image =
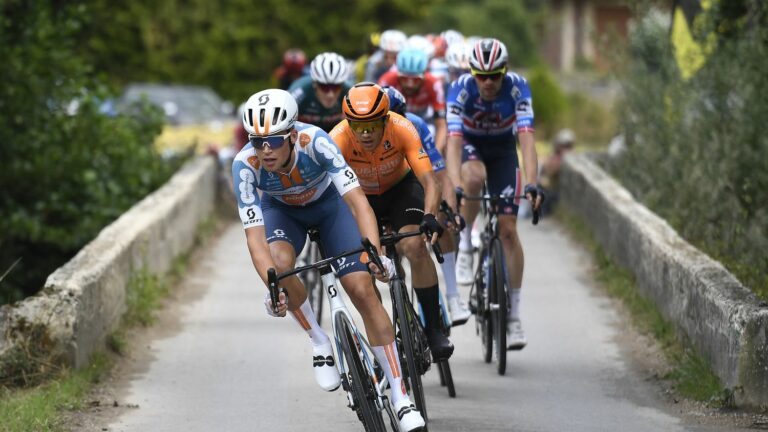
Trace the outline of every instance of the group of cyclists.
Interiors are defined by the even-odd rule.
[[[520,195],[525,195],[537,209],[543,198],[537,182],[538,163],[533,137],[533,113],[530,89],[524,77],[509,71],[506,45],[494,38],[467,38],[452,29],[437,35],[408,37],[399,30],[388,30],[370,39],[378,42],[378,49],[356,65],[335,52],[320,53],[309,63],[308,74],[295,79],[286,89],[267,89],[253,94],[242,107],[242,124],[248,142],[234,159],[232,170],[235,194],[253,264],[264,282],[270,267],[280,272],[292,269],[306,242],[308,228],[318,229],[327,256],[355,249],[364,236],[380,251],[380,227],[385,223],[394,233],[421,229],[427,235],[401,240],[397,250],[410,262],[411,283],[421,306],[429,345],[434,361],[449,359],[455,348],[441,329],[437,269],[424,243],[440,243],[443,250],[442,270],[449,313],[454,326],[465,323],[471,315],[457,288],[457,283],[471,283],[474,273],[471,228],[478,213],[478,204],[468,201],[459,207],[462,194],[478,195],[485,184],[489,193],[504,196],[498,221],[508,270],[509,302],[508,349],[522,349],[527,343],[520,321],[520,295],[524,255],[515,229]],[[363,319],[373,353],[391,385],[391,400],[403,431],[421,430],[426,422],[410,400],[402,376],[394,330],[371,277],[386,282],[397,266],[382,254],[382,269],[355,256],[335,265],[337,277]],[[278,306],[265,296],[266,311],[273,316],[291,315],[309,335],[314,357],[333,358],[333,343],[316,319],[300,280],[296,276],[282,280]],[[326,391],[336,390],[342,383],[333,361],[313,362],[316,381]],[[442,200],[459,213],[452,221],[439,211]],[[523,156],[525,180],[517,157],[517,142]]]

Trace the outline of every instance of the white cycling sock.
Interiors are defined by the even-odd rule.
[[[293,317],[307,333],[311,339],[311,343],[315,346],[321,345],[326,343],[330,340],[325,331],[321,328],[307,299],[301,306],[299,309],[290,312]]]
[[[409,400],[406,390],[405,384],[402,380],[402,372],[397,349],[394,341],[387,345],[371,347],[376,358],[384,372],[390,385],[392,402],[394,406],[403,399]]]
[[[471,227],[467,226],[465,229],[460,232],[460,236],[459,251],[473,251],[473,246],[471,236]]]
[[[443,253],[444,261],[441,265],[441,267],[444,277],[446,293],[446,297],[449,299],[453,297],[458,297],[459,295],[456,282],[456,252],[446,252],[448,253]]]
[[[508,319],[515,320],[520,320],[520,310],[521,292],[521,288],[516,289],[511,289],[508,291],[509,303],[510,307],[508,313]]]

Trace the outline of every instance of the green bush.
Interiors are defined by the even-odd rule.
[[[564,115],[568,107],[568,100],[555,79],[545,66],[538,66],[530,70],[527,77],[533,98],[533,105],[535,116],[537,134],[544,138],[549,138],[556,133],[559,128],[563,126]]]
[[[687,81],[681,79],[674,60],[666,29],[647,24],[640,26],[632,39],[632,55],[624,82],[625,99],[622,105],[621,122],[627,145],[626,154],[612,166],[613,171],[632,192],[669,222],[686,238],[723,263],[744,282],[764,298],[768,298],[768,138],[765,127],[768,116],[768,45],[767,6],[754,4],[750,20],[741,20],[740,32],[730,31],[727,38],[721,32],[717,47],[709,56],[704,67]],[[719,30],[724,21],[713,18]]]
[[[160,113],[145,106],[138,107],[130,115],[109,116],[100,112],[100,104],[111,96],[93,77],[91,70],[79,54],[74,35],[82,27],[83,7],[53,7],[49,1],[3,1],[0,19],[0,57],[5,60],[0,72],[0,158],[2,165],[0,172],[0,265],[0,276],[20,258],[19,264],[0,282],[0,304],[16,300],[39,290],[48,274],[68,260],[103,227],[117,217],[138,200],[164,182],[175,169],[175,164],[165,163],[153,150],[152,143],[162,126]]]

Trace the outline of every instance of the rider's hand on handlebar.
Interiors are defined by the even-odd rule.
[[[543,189],[539,185],[527,184],[524,189],[524,193],[527,199],[532,203],[532,207],[534,210],[538,210],[541,204],[545,200],[545,195]]]
[[[378,257],[381,261],[384,268],[384,273],[379,268],[373,261],[369,261],[368,264],[369,271],[373,274],[376,279],[382,282],[388,282],[391,276],[395,274],[396,270],[395,267],[394,262],[385,256],[382,255]]]
[[[443,232],[443,228],[436,219],[434,215],[430,213],[425,213],[422,221],[420,226],[421,232],[429,236],[430,236],[428,240],[433,244],[437,242],[439,237]]]
[[[273,309],[272,304],[269,293],[265,293],[264,304],[267,312],[270,316],[275,317],[282,317],[286,316],[287,310],[287,298],[285,292],[281,290],[278,297],[279,297],[278,313],[275,313]]]

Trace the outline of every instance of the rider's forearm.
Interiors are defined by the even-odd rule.
[[[439,210],[439,204],[442,193],[440,183],[432,170],[423,174],[418,178],[422,185],[425,194],[424,201],[425,205],[424,212],[436,215]]]
[[[537,151],[536,153],[534,134],[531,132],[521,132],[518,137],[520,143],[527,183],[525,184],[538,184],[538,170]]]
[[[357,223],[361,236],[368,238],[378,251],[381,251],[381,247],[380,242],[378,226],[375,215],[366,197],[361,188],[358,187],[346,193],[343,197]]]
[[[461,186],[461,179],[460,175],[462,151],[463,141],[463,137],[459,136],[450,136],[447,138],[446,157],[446,165],[449,177],[452,183],[456,186]]]
[[[248,249],[255,269],[266,285],[267,282],[267,270],[276,266],[272,258],[266,238],[264,226],[259,226],[250,228],[245,231],[246,235]]]
[[[435,119],[434,123],[435,127],[435,144],[437,149],[441,155],[445,155],[447,139],[447,124],[445,119]]]

